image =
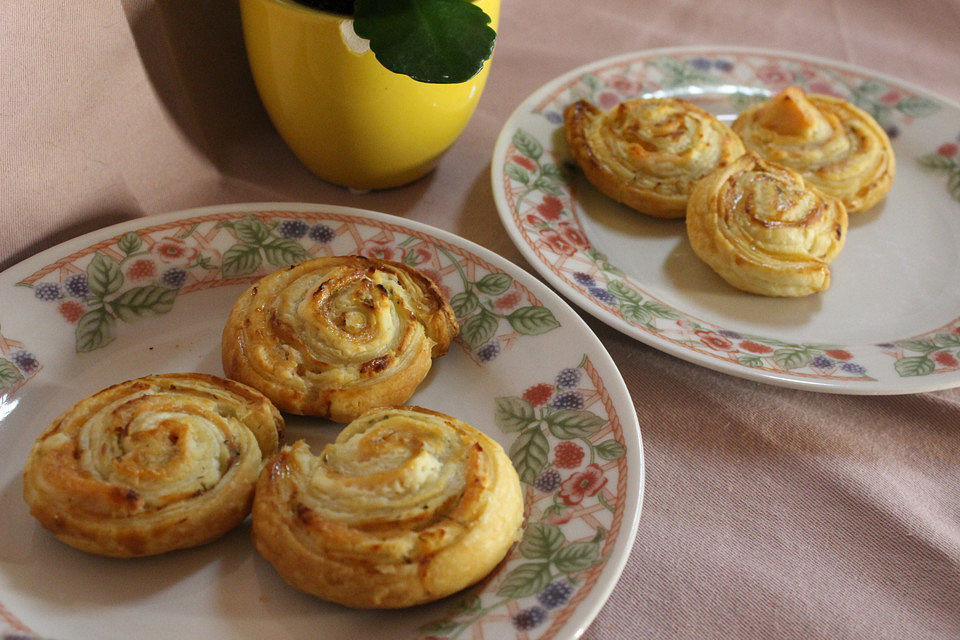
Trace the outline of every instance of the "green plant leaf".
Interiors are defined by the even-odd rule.
[[[673,87],[692,84],[718,83],[719,79],[714,75],[706,71],[700,70],[687,62],[668,57],[662,57],[652,64],[661,70],[663,74],[661,84],[666,87]]]
[[[917,158],[918,163],[924,167],[941,170],[948,170],[956,166],[954,160],[948,157],[938,153],[932,153],[930,154],[926,154]]]
[[[940,110],[940,105],[935,102],[925,98],[919,97],[909,97],[902,100],[896,105],[896,109],[908,116],[916,118],[929,116]]]
[[[267,240],[270,236],[271,232],[269,227],[264,223],[258,219],[251,216],[241,220],[237,221],[232,225],[240,241],[247,244],[259,245]]]
[[[549,443],[546,437],[539,428],[530,428],[522,432],[510,447],[509,455],[517,471],[521,481],[531,485],[548,463]]]
[[[787,370],[797,369],[808,365],[812,360],[812,356],[810,352],[804,349],[781,348],[774,351],[772,358],[778,365]]]
[[[530,178],[526,171],[525,171],[516,165],[511,164],[506,167],[505,171],[508,176],[515,181],[525,185],[529,185]]]
[[[948,178],[947,188],[952,197],[956,200],[960,201],[960,167],[951,172]]]
[[[620,309],[621,314],[626,321],[633,323],[647,325],[653,320],[653,315],[646,306],[634,304],[623,304]]]
[[[123,285],[124,279],[118,262],[114,259],[98,252],[94,256],[86,269],[86,275],[90,292],[96,296],[102,298],[116,291]]]
[[[544,163],[541,167],[541,175],[545,177],[556,179],[560,179],[564,176],[561,170],[556,164],[550,163]]]
[[[960,334],[952,333],[941,333],[934,336],[935,343],[942,348],[960,346]]]
[[[602,272],[614,275],[614,276],[622,278],[627,275],[618,267],[610,263],[603,254],[597,254],[601,257],[598,258],[597,266]],[[588,253],[593,249],[587,249]]]
[[[670,307],[664,304],[657,302],[648,300],[643,306],[652,314],[658,317],[666,319],[676,319],[680,317],[680,314]]]
[[[556,319],[553,314],[548,308],[539,306],[525,306],[517,309],[508,315],[507,319],[512,328],[519,333],[525,335],[539,335],[560,327],[560,323]]]
[[[929,353],[938,349],[938,345],[936,341],[932,339],[918,339],[916,340],[910,340],[899,343],[901,347],[907,350],[923,353]]]
[[[479,612],[482,608],[482,603],[481,599],[478,595],[474,594],[466,597],[458,604],[458,608],[461,613],[474,612]]]
[[[521,431],[536,420],[533,406],[524,398],[512,396],[510,397],[498,397],[495,402],[496,407],[494,416],[496,425],[504,432],[514,432]]]
[[[83,315],[79,320],[75,331],[76,341],[76,351],[81,352],[88,352],[102,347],[109,343],[115,338],[114,331],[116,320],[109,312],[102,308],[96,308]]]
[[[547,560],[567,543],[565,536],[558,526],[549,523],[533,522],[526,529],[519,545],[518,550],[523,557],[534,560]]]
[[[866,111],[871,114],[881,127],[887,127],[893,123],[894,119],[894,111],[892,107],[882,104],[883,103],[872,102],[867,106],[861,107]]]
[[[354,8],[354,30],[360,36],[369,40],[371,49],[380,63],[389,70],[425,83],[458,83],[467,81],[478,73],[487,59],[491,56],[497,33],[489,26],[490,18],[482,9],[467,0],[356,0]]]
[[[476,284],[477,288],[484,294],[493,296],[502,294],[512,286],[513,282],[513,278],[508,275],[500,273],[491,273],[480,279]]]
[[[886,91],[887,85],[883,81],[876,79],[868,79],[860,84],[859,91],[864,93],[877,95]]]
[[[740,355],[738,358],[738,363],[744,366],[756,368],[758,367],[762,367],[764,364],[763,358],[758,356],[748,356]]]
[[[732,106],[738,113],[745,110],[750,106],[765,99],[765,97],[763,96],[741,92],[736,92],[738,93],[731,94],[729,99]]]
[[[603,81],[593,74],[587,74],[581,77],[581,82],[592,92],[597,92],[603,89],[605,85]]]
[[[462,624],[450,618],[446,618],[428,623],[420,627],[418,631],[434,635],[445,635],[454,631]]]
[[[548,195],[559,196],[563,194],[563,189],[556,183],[555,179],[543,176],[542,176],[536,180],[533,186]]]
[[[877,110],[883,106],[878,103],[869,95],[861,91],[855,91],[848,99],[848,101],[868,113],[880,122],[880,115]]]
[[[804,349],[803,345],[799,345],[795,343],[785,341],[774,338],[757,336],[749,336],[748,334],[747,338],[757,342],[771,346],[788,348],[793,349]]]
[[[522,598],[541,591],[550,581],[550,572],[549,563],[541,562],[530,562],[519,565],[509,572],[497,590],[497,595],[509,598]]]
[[[607,286],[607,290],[618,299],[625,303],[639,305],[643,300],[642,296],[623,282],[619,280],[611,280]]]

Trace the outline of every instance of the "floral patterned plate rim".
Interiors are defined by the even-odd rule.
[[[644,486],[644,462],[637,415],[621,375],[601,343],[571,307],[539,280],[489,251],[441,230],[385,214],[335,206],[282,203],[258,203],[211,207],[150,216],[96,231],[38,254],[0,274],[0,521],[0,636],[78,639],[98,637],[306,637],[322,627],[335,637],[379,637],[377,630],[389,626],[396,638],[484,638],[563,639],[579,637],[602,606],[625,565],[638,525]],[[463,330],[449,352],[439,359],[410,402],[457,416],[489,434],[507,449],[524,483],[527,522],[524,536],[492,574],[476,586],[436,603],[399,611],[356,611],[326,603],[293,590],[258,556],[249,539],[248,523],[205,547],[125,562],[87,555],[60,544],[30,517],[22,500],[20,473],[30,446],[43,427],[76,401],[115,382],[161,371],[199,371],[221,375],[219,335],[233,301],[252,282],[269,271],[314,256],[354,253],[401,261],[418,268],[438,282],[454,305]],[[288,415],[288,441],[304,437],[315,449],[336,437],[338,425]]]
[[[552,286],[579,307],[634,339],[699,365],[760,382],[813,391],[853,394],[900,394],[960,386],[960,232],[960,106],[907,82],[848,64],[802,54],[720,46],[667,48],[629,53],[591,63],[552,79],[523,100],[504,125],[494,148],[491,171],[495,201],[503,224],[521,253]],[[677,96],[695,102],[729,123],[743,107],[791,85],[843,97],[871,113],[890,134],[897,159],[897,174],[886,200],[872,209],[852,217],[846,245],[834,263],[831,289],[803,299],[764,298],[734,290],[702,263],[690,249],[683,220],[660,220],[639,214],[603,196],[585,180],[569,154],[562,130],[562,107],[582,97],[604,108],[633,97]]]

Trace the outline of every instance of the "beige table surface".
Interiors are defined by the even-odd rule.
[[[507,116],[534,88],[575,67],[610,55],[675,45],[744,45],[810,54],[852,63],[910,81],[951,101],[960,101],[960,0],[810,0],[799,2],[764,0],[505,0],[492,73],[474,118],[432,175],[404,188],[360,195],[319,181],[299,165],[272,128],[259,102],[245,61],[237,7],[230,1],[135,0],[88,2],[7,0],[0,10],[0,270],[71,237],[120,221],[204,205],[258,201],[296,201],[346,205],[395,214],[454,232],[533,272],[503,230],[494,206],[489,174],[493,144]],[[712,372],[651,349],[582,314],[621,368],[639,414],[647,467],[646,497],[633,551],[619,584],[583,638],[864,638],[960,638],[960,389],[889,397],[837,396],[776,388]]]

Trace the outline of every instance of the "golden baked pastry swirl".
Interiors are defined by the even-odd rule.
[[[874,205],[886,195],[892,184],[895,171],[895,157],[888,135],[870,115],[847,101],[826,95],[806,94],[798,87],[790,87],[768,100],[754,105],[742,112],[732,125],[748,149],[771,161],[791,168],[802,174],[807,182],[827,194],[841,199],[850,214],[863,211]]]
[[[708,112],[686,101],[675,98],[642,99],[638,98],[622,102],[607,112],[584,100],[568,105],[564,112],[565,134],[571,153],[589,181],[604,194],[637,210],[657,217],[676,218],[685,216],[687,199],[695,182],[718,166],[724,166],[744,152],[743,144],[727,125]]]
[[[33,445],[24,470],[24,497],[33,515],[62,542],[87,552],[116,557],[144,556],[199,545],[220,537],[249,515],[256,481],[265,459],[277,451],[284,424],[280,413],[262,394],[237,382],[203,374],[164,374],[131,380],[109,387],[79,402],[49,425]]]
[[[355,256],[315,258],[265,276],[237,299],[222,335],[222,357],[225,374],[262,391],[284,412],[329,417],[338,422],[347,422],[369,408],[405,403],[429,371],[433,358],[445,353],[458,330],[455,314],[435,284],[411,267],[398,263]]]
[[[477,582],[493,570],[519,536],[523,515],[523,502],[518,476],[502,447],[481,432],[450,416],[416,407],[374,409],[352,422],[316,457],[302,440],[283,448],[265,467],[258,482],[252,518],[255,547],[291,586],[324,599],[359,608],[399,608],[438,599]]]
[[[830,284],[829,264],[842,248],[846,237],[848,220],[843,203],[808,186],[798,173],[765,160],[749,152],[727,166],[716,170],[697,184],[690,198],[686,221],[688,235],[693,251],[730,284],[746,291],[771,296],[802,296],[827,289]]]

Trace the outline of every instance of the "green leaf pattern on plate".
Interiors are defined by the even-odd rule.
[[[267,272],[317,256],[355,254],[401,262],[418,269],[445,288],[462,326],[460,342],[478,364],[492,360],[519,338],[547,333],[560,326],[556,316],[510,275],[493,270],[470,256],[457,257],[439,242],[386,228],[379,229],[364,219],[278,211],[253,214],[227,214],[181,221],[170,227],[149,228],[127,233],[49,266],[19,284],[33,289],[36,299],[53,304],[66,322],[74,325],[76,351],[93,352],[113,342],[125,326],[146,317],[167,314],[182,294],[218,286],[253,282]]]
[[[561,326],[550,309],[539,304],[523,304],[514,279],[506,273],[488,273],[476,279],[472,279],[465,270],[447,250],[440,248],[440,252],[446,255],[459,277],[462,290],[450,297],[451,305],[460,323],[460,339],[480,361],[488,361],[500,352],[502,340],[498,338],[504,323],[518,336],[533,336],[546,333]]]
[[[918,158],[919,164],[929,170],[946,174],[946,187],[948,192],[954,200],[960,201],[960,134],[954,140],[943,143],[933,152],[924,155]]]
[[[457,640],[486,616],[509,614],[512,625],[527,638],[548,638],[563,623],[565,609],[574,605],[597,576],[609,552],[617,511],[609,494],[623,479],[626,449],[603,400],[603,394],[586,357],[577,366],[561,369],[550,383],[533,384],[520,395],[496,398],[492,419],[503,432],[516,435],[508,452],[526,489],[529,516],[521,540],[505,561],[506,565],[491,583],[468,592],[451,614],[421,628],[421,633]],[[585,515],[580,538],[571,539],[562,525]]]
[[[247,275],[256,272],[264,262],[274,268],[284,267],[307,259],[311,256],[304,247],[295,239],[278,235],[275,228],[252,216],[236,221],[225,221],[219,224],[235,232],[238,242],[232,246],[224,253],[221,268],[224,277],[229,278]]]
[[[759,335],[745,335],[700,322],[643,291],[589,241],[577,216],[577,206],[570,176],[577,168],[558,157],[533,132],[520,128],[514,132],[504,160],[504,186],[510,208],[526,242],[568,286],[627,323],[680,346],[745,367],[794,374],[809,378],[841,379],[847,381],[874,381],[853,346],[790,343]],[[563,107],[578,99],[587,99],[607,110],[622,100],[640,96],[671,95],[694,83],[710,94],[714,108],[735,112],[790,85],[845,98],[871,113],[895,139],[901,127],[940,111],[941,104],[884,81],[815,64],[803,59],[776,58],[750,53],[722,52],[711,54],[664,55],[616,61],[608,67],[584,73],[539,105],[535,111],[554,127],[561,127]],[[921,375],[958,367],[949,364],[957,354],[945,347],[934,352],[904,355],[900,347],[901,357],[912,358],[894,366],[899,375]],[[957,144],[950,141],[920,161],[932,170],[948,173],[948,190],[960,200],[960,167]]]
[[[79,352],[103,348],[144,315],[168,313],[185,294],[214,287],[252,282],[274,267],[268,248],[296,242],[308,256],[356,254],[402,262],[414,266],[436,282],[452,302],[465,329],[461,344],[479,365],[517,341],[549,332],[560,326],[555,316],[520,282],[456,246],[429,235],[367,218],[335,213],[272,211],[253,214],[217,213],[178,220],[107,239],[46,266],[17,284],[31,289],[36,300],[57,310],[65,322],[76,325]],[[514,436],[511,451],[524,479],[528,524],[525,536],[492,579],[464,593],[452,614],[421,629],[426,634],[461,637],[486,616],[494,615],[528,638],[550,638],[595,586],[625,522],[628,483],[623,427],[601,378],[586,356],[577,365],[562,369],[551,382],[537,383],[517,395],[498,398],[490,408],[491,422]],[[39,362],[18,343],[0,337],[0,394],[39,372]],[[227,258],[245,252],[259,257],[259,268]],[[573,539],[571,532],[587,532]]]
[[[0,401],[5,396],[14,392],[38,373],[42,367],[36,356],[24,348],[25,345],[21,342],[4,336],[0,326]]]
[[[564,104],[580,99],[587,99],[606,109],[625,99],[641,96],[667,96],[682,88],[692,85],[724,94],[727,105],[738,111],[790,85],[798,86],[808,92],[826,94],[844,98],[869,113],[895,137],[898,125],[935,114],[941,107],[937,102],[876,78],[860,76],[815,65],[803,60],[780,59],[774,62],[763,56],[718,53],[659,57],[638,61],[626,62],[621,66],[585,74],[565,95]],[[550,104],[544,114],[552,121],[559,121],[558,111]],[[730,91],[730,87],[753,87],[757,89]],[[642,76],[643,82],[630,81],[637,76]],[[640,71],[634,69],[642,64]]]
[[[864,366],[856,362],[853,354],[841,347],[790,343],[760,336],[747,336],[699,323],[671,306],[644,293],[601,252],[592,247],[573,212],[574,206],[569,196],[559,197],[533,186],[543,177],[542,146],[529,132],[521,130],[514,135],[509,174],[524,175],[515,191],[514,209],[525,213],[518,221],[532,245],[540,247],[547,259],[564,261],[564,269],[557,269],[571,287],[630,324],[658,334],[680,344],[753,368],[792,372],[803,371],[815,377],[839,377],[852,380],[872,380]]]
[[[901,377],[913,377],[960,370],[960,321],[953,325],[927,335],[880,346],[895,359],[894,368]]]

